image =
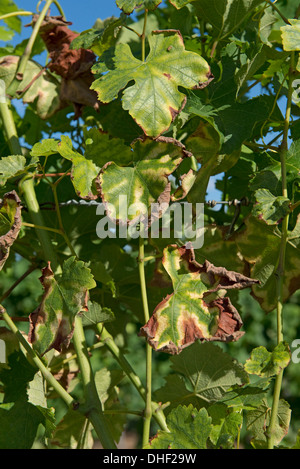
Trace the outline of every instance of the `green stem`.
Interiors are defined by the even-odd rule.
[[[17,279],[15,283],[4,293],[0,299],[0,304],[4,301],[21,282],[35,270],[37,269],[37,265],[33,264],[27,270],[19,279]]]
[[[19,141],[11,109],[7,100],[6,102],[0,103],[0,114],[7,140],[12,154],[18,155],[22,155],[22,150]],[[28,209],[30,215],[34,225],[45,226],[36,196],[36,195],[32,176],[22,181],[20,185],[24,193],[24,196]],[[50,261],[54,270],[58,269],[58,264],[57,257],[55,253],[48,234],[45,230],[37,230],[37,234],[47,261]]]
[[[145,9],[144,22],[143,30],[141,35],[142,47],[142,60],[144,63],[145,59],[145,45],[146,31],[147,23],[148,11],[149,10]]]
[[[126,374],[144,401],[146,401],[146,397],[147,397],[145,389],[142,384],[140,378],[136,374],[127,360],[124,356],[121,351],[115,343],[111,334],[101,325],[103,324],[98,324],[97,326],[101,339],[106,347],[114,357],[119,364],[122,369]],[[169,431],[166,422],[164,414],[159,404],[153,401],[151,404],[152,408],[152,412],[153,416],[156,420],[161,429],[165,431]]]
[[[45,224],[43,218],[36,196],[33,178],[32,177],[24,180],[20,183],[20,188],[22,189],[28,210],[34,225],[38,227],[45,227]],[[51,263],[51,267],[54,272],[59,269],[59,263],[55,252],[48,234],[47,229],[38,229],[37,227],[36,232],[41,245],[44,256],[44,260]]]
[[[150,345],[146,342],[146,392],[144,420],[143,435],[142,444],[144,449],[149,442],[152,411],[152,349]],[[149,320],[149,313],[146,282],[145,275],[144,247],[143,226],[142,222],[140,227],[139,248],[139,254],[138,258],[139,268],[139,273],[141,292],[143,306],[144,316],[144,320],[146,324]]]
[[[33,28],[32,33],[27,44],[23,54],[20,58],[15,76],[10,85],[7,91],[10,96],[15,96],[17,90],[21,82],[22,82],[27,63],[30,57],[32,49],[36,39],[39,32],[40,27],[46,15],[49,8],[54,0],[47,0]]]
[[[286,249],[288,236],[289,214],[284,219],[282,223],[280,251],[278,266],[276,273],[277,299],[277,342],[278,344],[283,341],[283,305],[284,301],[283,296],[283,292],[285,269]],[[284,197],[288,198],[287,180],[286,157],[288,149],[288,137],[291,114],[293,87],[293,76],[295,60],[295,54],[291,53],[290,70],[290,74],[288,94],[284,130],[280,156],[281,160],[282,194]],[[283,375],[283,369],[276,377],[274,388],[273,399],[270,422],[267,433],[268,445],[268,449],[274,449],[274,439],[276,428],[276,424],[278,416],[278,410],[281,390]]]
[[[85,414],[92,424],[97,434],[104,449],[115,449],[116,447],[114,440],[108,429],[103,412],[102,406],[95,383],[94,376],[90,361],[85,339],[84,331],[81,318],[78,315],[75,319],[75,326],[73,338],[73,341],[77,357],[81,375],[81,379],[84,387],[86,400],[85,405],[86,409]]]
[[[16,16],[32,16],[33,14],[33,12],[27,11],[14,11],[16,12],[11,12],[0,16],[0,20],[4,20],[8,18],[10,18]]]
[[[63,400],[67,406],[71,406],[74,402],[73,398],[60,384],[54,377],[41,360],[32,348],[25,338],[18,329],[4,308],[0,304],[1,319],[3,319],[9,328],[16,336],[21,345],[24,347],[29,362],[33,362],[40,371],[47,382],[57,393]]]

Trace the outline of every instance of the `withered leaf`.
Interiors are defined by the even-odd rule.
[[[30,324],[29,339],[38,353],[43,354],[53,348],[59,351],[68,346],[73,334],[75,316],[88,309],[89,290],[95,287],[96,284],[91,273],[90,269],[86,267],[83,261],[77,261],[75,257],[71,257],[64,262],[63,267],[62,274],[54,276],[50,263],[42,270],[42,275],[40,280],[44,288],[44,293],[40,305],[30,316]]]
[[[0,269],[1,271],[9,255],[10,249],[12,245],[18,237],[21,227],[22,222],[21,217],[21,202],[15,190],[5,194],[2,201],[0,201]]]
[[[90,106],[97,110],[99,109],[99,104],[96,93],[89,89],[94,79],[91,68],[96,58],[95,54],[90,50],[84,49],[72,50],[69,45],[79,35],[68,28],[73,23],[65,21],[62,17],[46,16],[39,30],[40,35],[44,42],[49,53],[50,62],[48,66],[49,70],[62,77],[60,93],[60,98],[62,103],[62,107],[68,103],[73,103],[76,117],[80,115],[82,106]],[[31,24],[35,24],[39,15],[34,15]]]
[[[193,249],[172,245],[165,248],[162,262],[173,283],[174,292],[166,297],[156,308],[148,322],[140,329],[140,335],[145,336],[148,342],[154,349],[172,354],[178,354],[186,347],[198,339],[202,341],[219,341],[226,342],[238,340],[244,333],[240,330],[243,324],[240,316],[228,297],[224,297],[228,289],[241,289],[249,287],[258,282],[239,273],[226,270],[222,267],[216,267],[206,260],[203,265],[196,262]]]

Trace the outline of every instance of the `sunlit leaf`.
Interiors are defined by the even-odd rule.
[[[116,46],[114,59],[106,64],[101,62],[93,67],[94,73],[109,72],[94,81],[92,87],[98,94],[98,99],[102,102],[107,103],[117,98],[119,91],[124,89],[131,80],[135,81],[134,85],[127,87],[122,94],[122,105],[149,136],[158,136],[168,129],[174,119],[185,103],[185,95],[178,90],[178,85],[188,89],[205,87],[211,80],[210,68],[205,60],[197,54],[185,50],[183,40],[179,32],[169,31],[155,31],[149,37],[150,52],[144,62],[134,57],[128,44],[120,44]]]
[[[296,19],[291,19],[288,21],[292,24],[290,25],[286,25],[280,28],[282,32],[282,36],[283,46],[284,50],[289,51],[299,51],[300,49],[300,20]]]
[[[237,311],[225,295],[226,289],[240,289],[248,287],[258,282],[235,272],[231,272],[221,267],[215,267],[207,261],[199,265],[195,260],[193,250],[174,246],[170,246],[164,250],[163,264],[172,280],[174,292],[166,297],[157,307],[147,324],[141,328],[141,335],[145,336],[150,344],[154,349],[174,354],[180,353],[182,349],[199,339],[203,341],[235,341],[244,333],[240,331],[242,325],[242,321]]]

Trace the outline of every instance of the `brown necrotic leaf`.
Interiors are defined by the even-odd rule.
[[[146,337],[150,345],[156,350],[177,354],[183,349],[197,340],[206,341],[221,341],[226,342],[238,340],[243,334],[241,328],[243,323],[238,312],[228,297],[224,297],[228,289],[241,289],[249,287],[258,282],[239,273],[226,270],[222,267],[216,267],[206,260],[203,265],[196,262],[193,249],[172,245],[165,248],[162,264],[172,280],[174,292],[166,297],[156,308],[151,318],[140,330],[140,334]]]
[[[1,271],[9,255],[10,249],[12,245],[18,237],[21,227],[22,222],[21,219],[21,202],[16,192],[12,191],[5,194],[2,201],[0,201],[0,269]]]
[[[91,74],[91,68],[96,58],[94,54],[91,50],[84,49],[72,50],[69,45],[79,35],[68,28],[73,23],[65,21],[62,17],[56,17],[46,16],[40,28],[40,35],[44,42],[49,53],[50,62],[48,66],[49,70],[62,77],[60,93],[60,98],[62,103],[73,103],[75,108],[76,116],[79,116],[82,106],[91,106],[98,110],[99,106],[96,93],[89,89],[95,77]],[[32,25],[38,20],[38,15],[33,15]]]
[[[88,310],[89,289],[95,288],[96,284],[90,271],[82,261],[77,261],[74,256],[64,261],[62,274],[58,275],[54,275],[50,265],[46,266],[42,271],[42,275],[40,279],[44,289],[44,293],[40,305],[30,316],[30,326],[29,339],[38,353],[43,354],[53,348],[59,351],[68,346],[73,334],[75,317],[76,315]]]

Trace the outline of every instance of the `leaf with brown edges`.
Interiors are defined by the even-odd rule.
[[[225,296],[227,289],[241,289],[249,287],[259,282],[239,273],[227,270],[222,267],[216,267],[206,260],[202,265],[196,262],[193,249],[171,245],[165,248],[162,262],[173,283],[174,292],[166,297],[156,308],[151,318],[140,330],[140,334],[146,337],[149,344],[156,350],[177,354],[198,339],[202,341],[219,341],[226,342],[238,340],[243,334],[241,328],[243,324],[238,312],[232,304],[229,298]]]

